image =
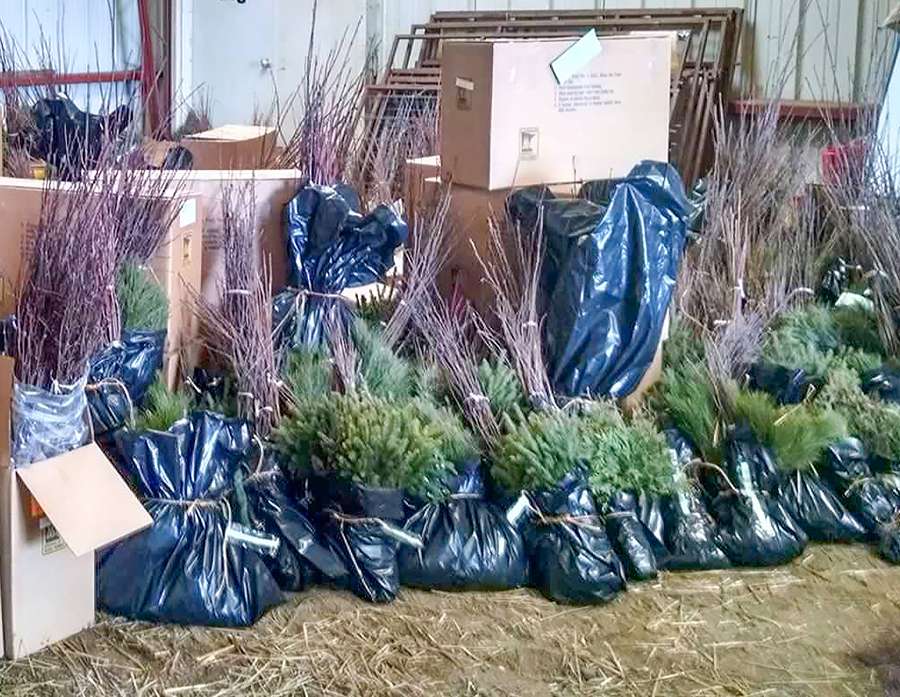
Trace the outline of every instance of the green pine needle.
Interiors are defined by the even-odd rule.
[[[733,407],[735,420],[746,422],[760,442],[772,449],[779,466],[787,470],[806,470],[815,465],[829,446],[847,435],[847,423],[841,415],[830,409],[813,409],[805,404],[779,407],[771,396],[760,391],[740,390],[736,395]]]
[[[136,417],[132,428],[137,431],[166,431],[177,421],[185,417],[192,405],[190,397],[181,391],[170,391],[159,374],[146,393],[143,407]]]
[[[832,371],[815,401],[825,409],[830,409],[841,415],[846,421],[849,434],[861,440],[870,453],[890,461],[900,461],[900,407],[871,397],[862,391],[858,374],[846,368]]]
[[[289,351],[282,373],[284,383],[294,398],[318,396],[323,396],[331,392],[333,373],[333,367],[329,357],[325,351],[320,349],[300,348]]]
[[[722,446],[720,436],[720,419],[712,385],[703,365],[699,363],[686,363],[665,369],[662,380],[656,390],[653,399],[656,410],[665,416],[683,433],[691,440],[705,461],[716,464],[722,462]]]
[[[161,330],[166,329],[168,322],[169,306],[165,291],[147,270],[135,264],[128,262],[121,267],[118,274],[116,290],[122,318],[122,326],[127,329],[150,330]]]
[[[499,418],[506,414],[513,414],[516,409],[525,408],[525,396],[518,378],[515,372],[506,362],[499,359],[483,360],[478,367],[478,380],[484,394],[488,399],[492,412]]]
[[[383,337],[381,330],[358,318],[353,327],[353,337],[359,356],[359,370],[362,384],[372,396],[390,399],[408,399],[413,393],[415,377],[413,369],[409,362],[396,354]]]

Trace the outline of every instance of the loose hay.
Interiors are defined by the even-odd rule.
[[[896,680],[900,640],[900,570],[876,559],[867,548],[815,546],[794,564],[776,569],[663,574],[656,583],[637,585],[609,606],[584,608],[555,605],[526,590],[490,594],[402,591],[399,601],[387,606],[366,605],[345,593],[319,589],[299,595],[248,630],[223,630],[149,625],[104,618],[98,626],[29,659],[0,667],[0,694],[16,697],[143,695],[147,697],[333,695],[707,695],[862,695],[882,692],[881,680]]]

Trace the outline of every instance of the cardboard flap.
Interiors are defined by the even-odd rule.
[[[152,522],[152,518],[131,491],[98,446],[93,443],[65,454],[16,470],[19,478],[45,511],[47,516],[71,551],[77,556],[86,554],[149,526]]]
[[[230,124],[206,131],[190,135],[186,140],[216,140],[233,142],[256,139],[274,133],[274,127]]]

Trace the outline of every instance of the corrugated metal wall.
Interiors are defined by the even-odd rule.
[[[869,83],[871,55],[880,53],[889,36],[878,27],[896,0],[720,0],[381,0],[383,4],[383,45],[389,47],[395,34],[408,32],[411,24],[425,22],[432,12],[442,10],[627,8],[742,7],[745,11],[745,33],[737,84],[743,94],[772,96],[779,91],[785,100],[858,100],[863,98]],[[774,87],[781,82],[784,89]]]

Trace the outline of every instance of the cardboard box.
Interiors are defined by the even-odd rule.
[[[180,143],[193,154],[193,170],[220,170],[227,169],[240,170],[266,168],[276,151],[276,131],[275,127],[240,125],[228,125],[184,137]]]
[[[92,443],[61,456],[20,468],[14,468],[10,460],[11,440],[11,407],[14,361],[7,357],[0,357],[0,590],[4,652],[8,659],[17,659],[37,651],[93,625],[95,620],[95,551],[151,525],[153,520],[97,446]],[[32,495],[46,513],[46,519],[37,519],[28,514]]]
[[[551,65],[577,43],[571,39],[448,41],[443,46],[441,101],[441,159],[443,180],[455,184],[494,190],[538,184],[624,177],[641,159],[668,161],[672,34],[651,33],[602,37],[570,63],[570,77],[559,84]]]
[[[278,291],[286,285],[288,277],[287,245],[284,218],[284,207],[305,183],[306,179],[299,170],[196,170],[183,173],[185,177],[184,188],[199,197],[204,214],[202,229],[202,264],[199,287],[205,300],[215,302],[220,292],[220,285],[224,278],[224,258],[222,254],[222,196],[227,187],[251,184],[254,190],[255,206],[255,222],[258,233],[256,238],[257,250],[261,258],[271,264],[273,290]]]
[[[172,194],[171,203],[179,212],[149,266],[166,293],[170,306],[164,370],[168,384],[173,387],[177,384],[180,371],[180,358],[196,344],[197,323],[192,313],[187,312],[185,283],[200,289],[202,268],[203,203],[199,198],[189,193]],[[44,183],[33,180],[0,177],[0,250],[0,317],[15,311],[18,290],[27,260],[31,252],[35,230],[40,220]],[[67,189],[66,184],[60,184],[60,192]]]
[[[405,160],[405,171],[404,214],[410,229],[414,228],[416,212],[423,204],[423,196],[426,179],[432,177],[440,177],[440,156],[435,155],[431,156]]]
[[[448,257],[438,276],[438,291],[446,297],[463,296],[480,312],[489,315],[493,302],[493,292],[482,282],[483,272],[478,257],[487,260],[489,254],[490,220],[504,221],[506,207],[506,201],[513,189],[490,190],[461,186],[454,184],[449,187],[450,200],[449,209],[450,241],[448,247]],[[439,177],[429,177],[424,180],[421,199],[426,205],[437,200],[446,186]],[[576,189],[575,185],[568,183],[550,187],[555,194],[562,196],[573,195]]]

